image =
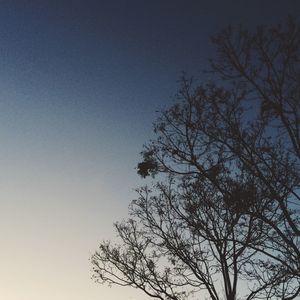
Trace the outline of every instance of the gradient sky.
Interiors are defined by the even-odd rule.
[[[112,227],[113,222],[126,217],[128,204],[135,196],[133,189],[144,183],[136,174],[135,168],[142,146],[152,135],[152,123],[157,116],[156,111],[169,105],[176,90],[176,82],[182,71],[206,81],[199,71],[206,68],[206,60],[213,54],[209,42],[209,36],[228,25],[242,23],[249,27],[259,24],[277,23],[285,19],[288,14],[299,16],[300,8],[299,0],[245,1],[205,1],[145,0],[93,1],[89,0],[73,1],[44,1],[0,0],[0,194],[0,298],[7,300],[84,300],[148,299],[134,290],[97,285],[91,279],[89,258],[101,240],[114,237]]]

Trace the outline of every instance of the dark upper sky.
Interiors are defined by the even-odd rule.
[[[200,0],[196,1],[158,0],[96,0],[67,1],[59,0],[0,0],[0,226],[1,230],[0,281],[1,297],[6,300],[48,300],[145,299],[118,289],[108,289],[95,285],[90,279],[88,259],[100,240],[111,237],[111,223],[127,216],[127,206],[135,195],[132,191],[140,182],[135,169],[143,143],[149,139],[156,110],[168,105],[176,91],[176,81],[183,70],[203,81],[208,80],[200,72],[207,67],[206,60],[214,54],[208,37],[228,25],[242,24],[249,27],[280,22],[290,14],[299,16],[300,0],[278,0]]]
[[[32,90],[54,95],[55,101],[64,106],[68,103],[76,104],[80,107],[90,105],[95,109],[100,106],[111,111],[119,110],[130,114],[139,113],[141,109],[149,111],[174,92],[175,82],[182,70],[197,76],[204,67],[207,59],[211,54],[209,36],[230,24],[241,23],[250,27],[263,23],[267,24],[279,22],[289,14],[298,14],[300,9],[300,1],[256,1],[209,1],[145,0],[103,1],[99,0],[63,1],[50,0],[46,1],[1,1],[0,18],[0,51],[2,78],[17,84],[21,92],[30,95]],[[104,96],[107,100],[99,100]]]

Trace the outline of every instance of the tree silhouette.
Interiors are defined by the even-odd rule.
[[[299,213],[300,197],[299,193],[300,175],[300,62],[300,25],[293,19],[289,19],[286,24],[270,28],[260,27],[253,33],[240,27],[236,30],[229,28],[212,38],[217,51],[217,57],[211,61],[211,71],[215,77],[215,82],[200,86],[183,76],[177,97],[177,103],[162,113],[154,128],[157,138],[149,142],[142,153],[143,160],[138,166],[138,173],[142,176],[165,174],[165,181],[138,190],[139,196],[129,207],[130,220],[114,225],[122,243],[117,245],[104,241],[92,258],[95,279],[103,283],[133,286],[158,299],[187,299],[189,295],[204,290],[212,300],[222,299],[233,300],[239,297],[246,299],[294,299],[300,292],[300,220]],[[242,281],[247,279],[247,285],[241,288]]]

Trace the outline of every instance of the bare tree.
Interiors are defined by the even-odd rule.
[[[109,242],[102,243],[99,250],[92,258],[96,278],[101,282],[114,283],[121,285],[128,285],[141,289],[150,296],[162,299],[186,299],[188,295],[205,289],[212,300],[224,298],[234,300],[238,293],[239,281],[242,274],[246,275],[248,271],[253,269],[255,264],[252,258],[258,253],[254,249],[264,242],[265,234],[261,229],[261,222],[252,217],[246,216],[239,210],[229,208],[227,203],[215,187],[207,184],[202,180],[197,181],[186,177],[180,184],[175,185],[174,180],[170,180],[169,186],[161,183],[156,184],[153,191],[146,187],[138,190],[140,197],[132,203],[130,210],[131,218],[126,222],[115,225],[119,236],[122,241],[122,245],[113,245]],[[268,286],[256,286],[252,284],[246,299],[252,299]]]
[[[286,25],[268,29],[261,27],[252,33],[241,28],[235,31],[229,28],[212,39],[217,51],[217,58],[210,63],[217,82],[222,82],[222,88],[212,83],[202,86],[195,85],[192,80],[183,79],[178,94],[177,104],[162,113],[155,126],[157,137],[146,145],[143,153],[143,160],[138,166],[138,171],[141,176],[167,174],[168,184],[159,183],[150,190],[146,187],[139,190],[139,197],[130,208],[131,219],[115,226],[123,243],[119,246],[104,241],[92,259],[96,278],[103,282],[133,286],[141,289],[150,296],[162,299],[187,299],[189,294],[205,289],[211,299],[235,299],[239,296],[248,299],[294,299],[300,292],[300,220],[299,216],[300,150],[299,128],[300,124],[300,26],[294,19],[289,19]],[[245,278],[248,282],[248,288],[238,289],[238,284]]]

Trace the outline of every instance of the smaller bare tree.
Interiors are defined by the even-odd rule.
[[[132,286],[143,290],[147,295],[160,299],[187,299],[189,294],[205,291],[202,295],[208,295],[210,299],[217,300],[221,299],[234,300],[239,296],[243,296],[247,300],[260,298],[271,299],[278,291],[273,290],[273,283],[279,280],[281,275],[275,269],[267,274],[263,275],[264,270],[261,266],[262,262],[259,258],[257,248],[261,248],[268,236],[261,221],[252,216],[244,214],[244,205],[237,206],[234,197],[238,197],[243,203],[252,203],[256,195],[253,191],[253,182],[245,176],[238,181],[227,181],[227,195],[222,195],[217,188],[209,184],[202,178],[195,179],[185,175],[179,183],[173,179],[166,185],[159,183],[155,185],[154,190],[145,187],[138,190],[139,198],[132,203],[130,207],[131,220],[114,225],[123,244],[113,245],[109,242],[103,242],[92,258],[94,269],[94,278],[102,283],[116,284],[124,286]],[[245,283],[244,278],[248,279],[247,289],[241,287]]]

